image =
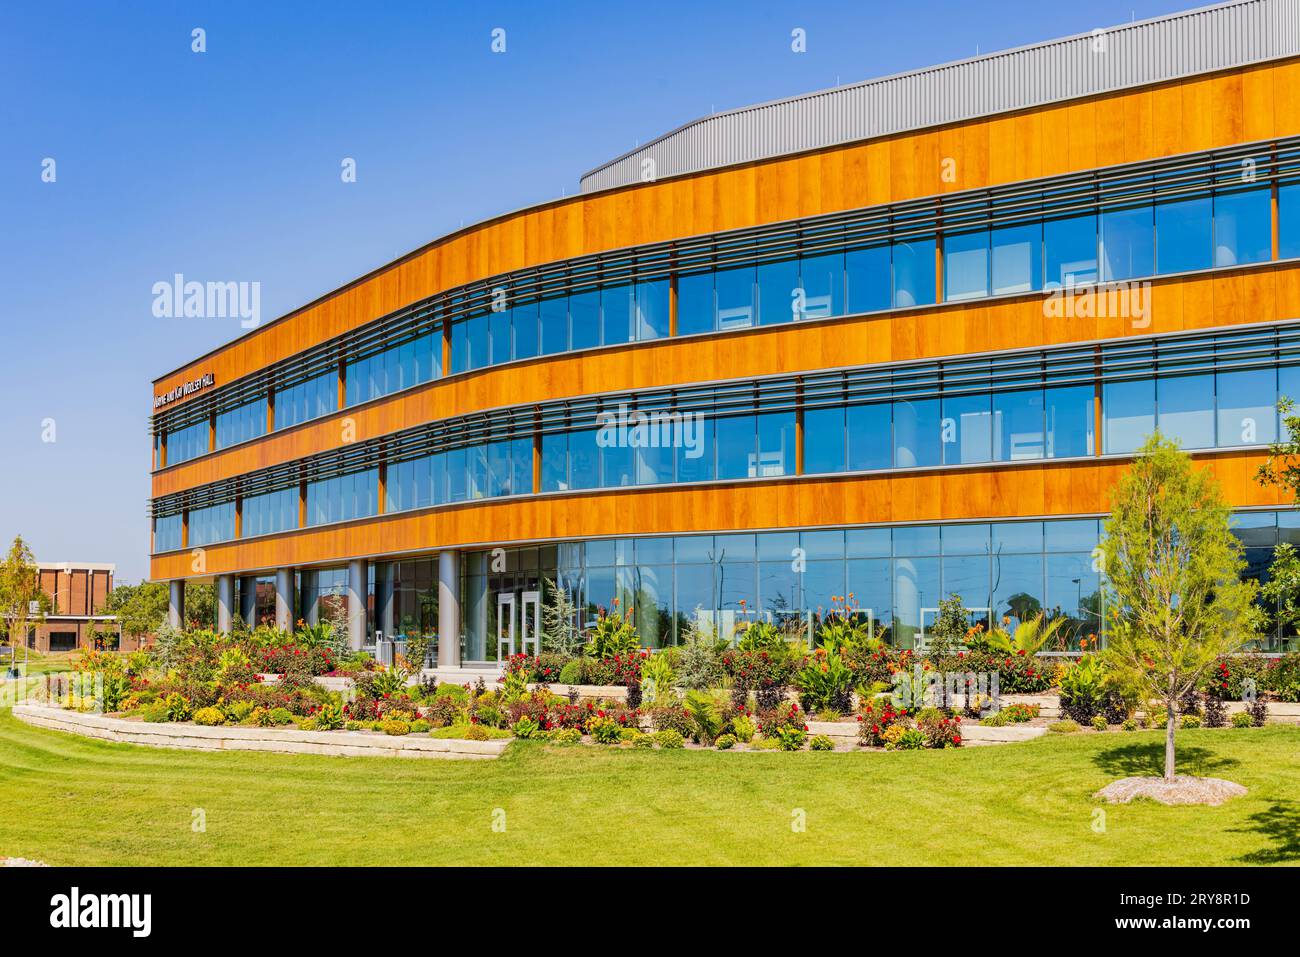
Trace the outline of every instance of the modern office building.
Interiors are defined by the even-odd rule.
[[[582,176],[581,193],[496,217],[445,236],[153,382],[152,577],[170,581],[178,619],[186,580],[217,583],[220,622],[318,618],[325,600],[347,603],[358,647],[379,632],[438,631],[441,665],[497,660],[500,638],[532,634],[535,597],[549,579],[570,590],[587,613],[620,597],[651,647],[676,641],[686,620],[705,617],[727,632],[741,616],[814,615],[848,593],[900,645],[918,641],[942,597],[957,592],[979,615],[1066,614],[1076,634],[1099,631],[1100,586],[1093,556],[1112,486],[1152,429],[1178,439],[1225,487],[1256,574],[1279,541],[1300,541],[1300,517],[1253,476],[1279,431],[1278,396],[1300,396],[1300,0],[1254,0],[1215,6],[710,116],[687,124]]]
[[[118,643],[120,630],[115,617],[105,613],[105,606],[112,591],[115,568],[113,564],[77,562],[38,562],[38,584],[49,602],[49,609],[42,621],[29,627],[27,643],[29,648],[42,653],[94,647],[115,647]]]

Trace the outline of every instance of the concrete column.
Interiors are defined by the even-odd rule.
[[[169,583],[168,625],[175,629],[182,629],[184,625],[185,584],[184,580],[174,580]]]
[[[287,632],[292,632],[294,627],[294,570],[290,568],[279,568],[276,573],[276,627]]]
[[[217,627],[218,633],[227,634],[232,630],[233,618],[235,607],[235,579],[233,575],[221,575],[216,577],[215,585]]]
[[[254,576],[240,578],[238,583],[239,599],[239,613],[247,627],[251,629],[257,627],[256,614],[257,580]]]
[[[349,624],[349,646],[358,651],[365,643],[367,631],[367,601],[368,593],[367,568],[368,562],[359,559],[348,562],[347,600]]]
[[[438,667],[458,667],[460,663],[460,598],[461,594],[460,571],[460,553],[455,550],[444,550],[439,554],[438,657]]]

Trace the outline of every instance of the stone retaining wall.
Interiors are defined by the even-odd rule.
[[[157,747],[200,750],[257,751],[322,755],[459,759],[492,759],[498,757],[509,743],[508,739],[481,741],[430,738],[425,736],[392,736],[374,733],[341,731],[333,732],[306,731],[290,728],[263,728],[240,726],[209,727],[174,723],[150,723],[31,704],[20,704],[13,707],[14,717],[34,726],[73,733],[99,739]]]

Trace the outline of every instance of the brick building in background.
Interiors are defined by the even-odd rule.
[[[43,623],[33,626],[28,634],[28,647],[36,652],[64,651],[90,646],[95,633],[104,638],[106,647],[115,647],[119,633],[119,627],[114,617],[104,613],[108,597],[114,586],[115,564],[77,562],[38,562],[40,587],[52,605]]]

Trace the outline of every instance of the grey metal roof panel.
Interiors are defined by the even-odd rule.
[[[692,121],[583,175],[580,191],[586,193],[826,147],[1300,55],[1300,0],[1238,0],[859,83],[728,111]]]

